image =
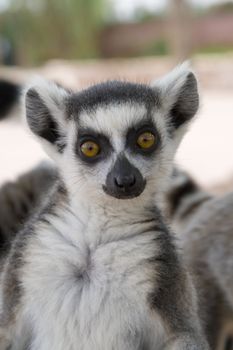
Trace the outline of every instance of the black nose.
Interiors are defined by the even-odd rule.
[[[104,191],[109,195],[116,198],[121,199],[133,198],[139,196],[143,191],[145,187],[146,183],[141,174],[139,170],[132,164],[131,164],[127,158],[121,155],[119,156],[110,172],[108,174],[106,179],[106,183],[103,187]]]
[[[116,186],[122,189],[126,189],[127,190],[131,188],[135,185],[136,181],[136,179],[134,175],[132,174],[128,174],[130,175],[126,175],[122,176],[120,175],[116,177],[115,178],[115,182]]]

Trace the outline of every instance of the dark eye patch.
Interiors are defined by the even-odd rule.
[[[107,158],[111,153],[113,149],[111,144],[109,140],[104,134],[98,133],[90,129],[83,129],[79,130],[77,139],[75,147],[75,151],[77,155],[81,160],[90,165],[94,164],[98,162]],[[91,141],[96,143],[100,147],[100,151],[99,152],[95,157],[86,157],[82,152],[80,146],[84,143],[88,141]]]
[[[157,150],[161,143],[160,135],[159,134],[153,122],[149,121],[145,122],[137,124],[136,125],[128,130],[126,137],[126,148],[127,148],[134,153],[140,154],[144,156],[149,156],[153,155],[156,150]],[[153,146],[151,148],[147,149],[143,149],[138,145],[137,141],[139,136],[145,132],[149,132],[153,134],[155,137],[155,142]]]

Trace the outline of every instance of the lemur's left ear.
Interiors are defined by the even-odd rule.
[[[177,67],[163,78],[152,83],[152,86],[155,87],[158,92],[160,99],[161,106],[168,115],[170,125],[174,128],[177,129],[182,125],[189,121],[196,113],[199,106],[199,102],[198,87],[196,78],[190,67],[189,63],[187,61],[181,65]]]
[[[55,146],[58,151],[61,152],[64,146],[65,142],[67,127],[66,105],[66,101],[69,95],[69,92],[61,87],[52,82],[50,82],[40,79],[37,83],[28,88],[25,93],[25,100],[26,116],[27,122],[32,132],[42,140],[46,141],[51,145]]]

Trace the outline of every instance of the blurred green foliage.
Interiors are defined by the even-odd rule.
[[[106,9],[106,0],[11,0],[8,9],[0,14],[0,31],[3,36],[9,39],[15,49],[19,62],[28,65],[32,64],[35,65],[45,61],[48,59],[60,57],[67,58],[75,58],[98,57],[98,37],[104,21],[104,17]]]
[[[122,18],[114,18],[114,3],[116,6],[116,1],[110,0],[8,0],[8,5],[6,10],[0,12],[0,52],[1,50],[1,39],[7,39],[12,49],[12,57],[16,56],[15,63],[21,65],[39,65],[47,60],[61,57],[65,59],[74,59],[97,58],[103,55],[102,41],[104,32],[103,28],[111,30],[111,24],[114,22],[120,26],[122,23]],[[171,53],[170,48],[170,43],[165,34],[164,36],[153,41],[146,47],[143,44],[133,56],[154,55],[166,55]],[[166,12],[169,8],[157,13],[151,12],[143,6],[136,7],[132,15],[131,22],[144,23],[157,20],[163,22],[167,16]],[[197,9],[193,10],[196,17],[211,14],[233,13],[233,4],[231,0],[208,8],[204,10]],[[197,51],[206,53],[219,52],[228,52],[228,48],[222,47],[221,43],[217,42],[215,46],[208,47]],[[113,37],[113,41],[122,40],[116,36]]]
[[[168,55],[169,53],[169,47],[167,40],[161,38],[160,40],[155,42],[144,50],[143,55],[150,56],[161,56]]]
[[[216,45],[210,45],[212,46],[208,46],[204,48],[202,48],[197,50],[197,53],[204,54],[224,54],[231,53],[233,52],[233,48],[232,46]]]
[[[232,13],[233,11],[233,2],[231,1],[227,1],[216,5],[212,5],[206,12],[219,14],[222,13]]]

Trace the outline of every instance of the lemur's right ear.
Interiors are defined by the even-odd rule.
[[[33,85],[26,90],[25,97],[26,119],[31,131],[42,140],[56,147],[59,152],[64,148],[67,128],[66,101],[69,95],[68,91],[52,82],[40,80],[34,85]]]
[[[161,106],[164,110],[170,125],[174,131],[179,131],[180,127],[185,126],[193,118],[197,111],[199,106],[199,97],[197,80],[195,76],[190,67],[189,62],[184,62],[183,64],[178,66],[162,78],[152,83],[152,87],[153,85],[159,93]]]

